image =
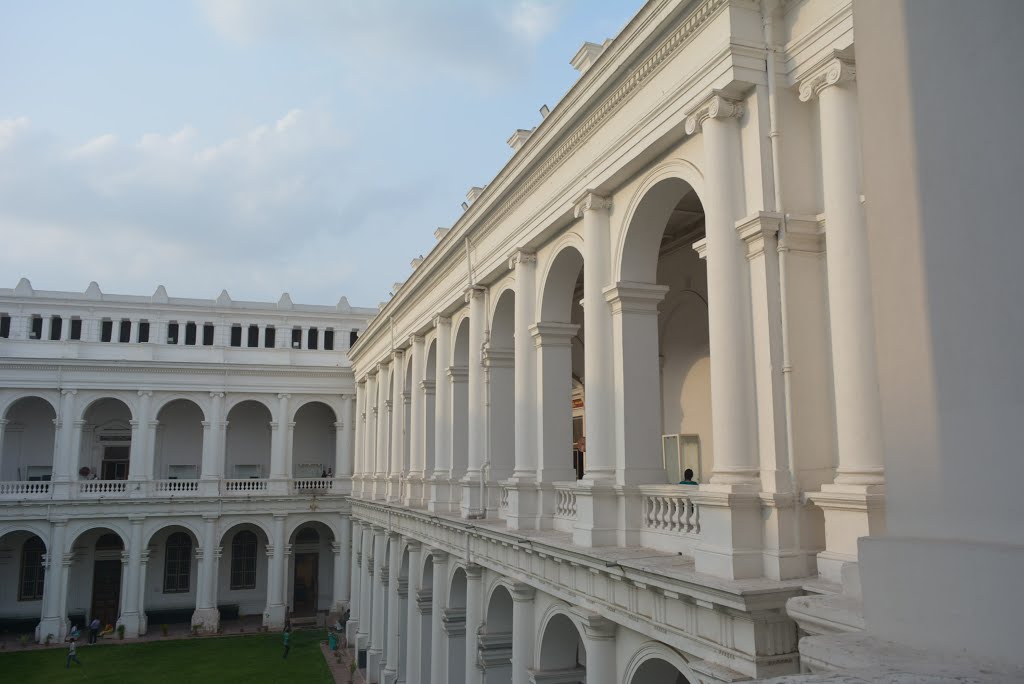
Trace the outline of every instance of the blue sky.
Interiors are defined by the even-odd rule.
[[[599,1],[567,0],[177,0],[61,2],[0,3],[0,241],[0,287],[11,287],[24,275],[38,288],[82,291],[92,279],[106,292],[148,294],[163,283],[171,296],[214,297],[224,288],[236,299],[275,300],[286,290],[296,302],[333,304],[343,294],[355,305],[376,305],[409,271],[409,261],[432,248],[434,228],[454,223],[468,188],[487,183],[512,155],[505,142],[515,129],[536,126],[541,104],[554,105],[578,76],[568,62],[583,41],[613,37],[640,7],[640,0]]]

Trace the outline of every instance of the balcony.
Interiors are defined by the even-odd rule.
[[[187,479],[131,480],[86,480],[70,482],[32,481],[0,481],[0,502],[60,500],[161,499],[186,498],[235,498],[277,496],[342,496],[348,494],[348,480],[318,477],[275,480],[259,478],[209,480]]]

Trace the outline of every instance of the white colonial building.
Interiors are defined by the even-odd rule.
[[[0,295],[0,413],[4,422],[0,493],[1,615],[41,620],[39,636],[63,634],[68,616],[115,615],[131,635],[144,630],[153,612],[187,608],[200,628],[214,628],[221,612],[260,613],[271,628],[293,615],[351,608],[347,632],[369,683],[706,684],[800,675],[849,681],[1003,681],[1024,676],[1019,636],[1024,604],[1024,498],[1019,426],[1024,416],[1022,232],[1014,200],[1024,169],[1019,41],[1024,4],[900,0],[650,0],[613,40],[584,44],[572,61],[581,78],[538,124],[511,135],[512,158],[491,182],[471,189],[456,225],[436,230],[437,243],[348,349],[370,310],[239,303],[108,296],[33,292],[26,281]]]
[[[39,641],[62,638],[70,621],[82,626],[86,617],[124,625],[128,637],[147,632],[147,624],[189,619],[200,630],[217,630],[220,615],[262,614],[265,626],[281,627],[287,614],[312,615],[347,603],[349,527],[346,517],[352,459],[354,388],[346,350],[376,310],[351,308],[343,298],[336,306],[297,305],[285,294],[278,303],[233,302],[225,291],[217,300],[173,299],[160,286],[151,297],[104,294],[94,282],[84,293],[36,291],[24,279],[13,289],[0,289],[0,618],[7,628],[38,624]]]

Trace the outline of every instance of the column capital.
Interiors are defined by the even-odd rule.
[[[286,400],[290,398],[292,396],[288,393],[278,393],[277,396],[279,400]]]
[[[420,552],[422,549],[422,543],[416,540],[411,539],[407,542],[406,547],[409,553]]]
[[[225,392],[221,391],[212,391],[210,392],[209,393],[210,397],[215,399],[218,398],[224,398],[225,396]]]
[[[580,325],[576,324],[556,323],[542,321],[529,326],[529,330],[534,339],[536,346],[569,346],[573,337],[578,333]]]
[[[333,427],[337,429],[342,429],[346,426],[345,425],[343,421],[337,421],[333,423]]]
[[[447,316],[441,314],[437,314],[433,319],[433,323],[434,327],[449,327],[451,324],[451,318]]]
[[[514,602],[531,602],[534,600],[536,591],[535,588],[529,585],[521,583],[516,583],[512,585],[510,593]]]
[[[153,395],[153,391],[151,390],[139,390],[137,393],[139,397],[147,397],[151,398]]]
[[[394,530],[387,531],[388,538],[393,541],[399,541],[401,537],[400,533]]]
[[[856,69],[853,60],[841,57],[834,52],[830,57],[822,61],[801,78],[799,84],[799,99],[803,102],[807,102],[819,96],[822,91],[834,85],[841,85],[854,81],[856,77]]]
[[[688,136],[701,131],[705,122],[709,119],[721,119],[738,118],[743,115],[744,108],[742,102],[715,90],[693,110],[686,118],[685,129]]]
[[[487,288],[477,285],[475,285],[464,289],[464,301],[467,303],[474,299],[483,298],[487,291]]]
[[[453,366],[446,367],[446,372],[452,382],[461,383],[466,382],[468,379],[469,372],[467,367]]]
[[[371,528],[374,534],[384,535],[387,531],[384,527],[379,525],[371,524]]]
[[[580,218],[586,213],[592,211],[610,211],[612,207],[612,203],[611,199],[596,193],[591,190],[587,190],[579,197],[574,201],[574,218]]]
[[[61,392],[62,396],[73,396],[77,394],[78,390],[76,389],[62,389]]]
[[[465,566],[465,570],[468,580],[479,580],[482,576],[484,568],[481,566],[474,563],[469,563]]]
[[[578,617],[579,617],[585,633],[588,638],[598,640],[603,640],[614,639],[616,632],[617,624],[606,618],[590,611],[574,607],[569,610]]]
[[[448,553],[440,549],[435,548],[431,548],[430,552],[433,564],[436,565],[443,565],[447,563],[448,557]]]
[[[420,386],[424,393],[428,395],[433,395],[435,391],[436,387],[436,382],[433,380],[420,380]]]
[[[408,345],[413,346],[423,343],[424,339],[424,336],[419,334],[411,334],[408,338]]]
[[[508,265],[510,270],[514,270],[518,267],[522,265],[524,266],[535,265],[537,260],[536,254],[537,253],[523,250],[516,250],[509,258]]]
[[[669,290],[668,286],[620,281],[602,291],[606,301],[610,304],[614,315],[623,311],[645,313],[657,313],[658,305],[662,302]]]

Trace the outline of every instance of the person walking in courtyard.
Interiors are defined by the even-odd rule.
[[[65,668],[68,669],[72,661],[81,666],[82,664],[77,657],[76,640],[73,638],[70,638]]]
[[[286,624],[283,633],[283,653],[282,658],[287,659],[290,649],[291,628],[290,624]]]
[[[95,616],[89,624],[89,631],[90,629],[89,639],[88,643],[91,645],[96,644],[98,635],[101,628],[101,621]]]

